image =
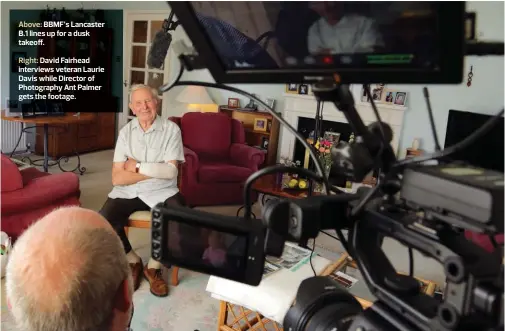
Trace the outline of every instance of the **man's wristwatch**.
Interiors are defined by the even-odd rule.
[[[136,166],[135,172],[138,173],[139,173],[141,163],[139,161],[138,163],[137,161]]]

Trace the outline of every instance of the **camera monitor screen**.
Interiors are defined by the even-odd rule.
[[[347,79],[343,83],[360,82],[425,82],[436,79],[440,82],[460,82],[462,78],[462,68],[464,33],[464,2],[402,2],[334,1],[297,2],[285,1],[253,1],[233,2],[195,1],[188,4],[175,2],[170,4],[198,52],[208,60],[207,64],[216,81],[225,83],[256,82],[278,82],[293,83],[310,80],[309,75],[336,73]],[[269,73],[276,73],[279,75],[264,75]]]
[[[214,229],[210,229],[197,225],[168,221],[167,226],[168,235],[167,238],[167,257],[176,264],[179,263],[202,271],[208,273],[224,277],[240,277],[245,272],[248,253],[247,234],[231,234],[229,231],[225,233]]]

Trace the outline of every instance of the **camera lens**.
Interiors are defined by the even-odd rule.
[[[285,330],[323,331],[332,330],[347,330],[351,325],[355,317],[359,315],[363,310],[359,302],[348,292],[341,288],[339,284],[330,278],[321,276],[307,278],[300,285],[295,300],[295,305],[289,309],[284,319],[283,324]]]

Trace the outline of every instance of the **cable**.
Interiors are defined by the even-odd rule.
[[[413,277],[414,273],[414,264],[413,249],[410,247],[408,247],[409,261],[409,276],[412,277]]]
[[[441,148],[441,147],[438,139],[437,132],[434,120],[433,113],[430,100],[428,89],[427,87],[423,87],[423,92],[426,103],[428,110],[429,119],[433,137],[435,145],[435,150],[440,152]]]
[[[407,165],[424,162],[429,160],[442,158],[448,156],[469,146],[486,133],[495,125],[497,124],[501,117],[504,113],[504,109],[503,109],[484,124],[470,135],[458,143],[451,146],[441,151],[439,151],[425,155],[399,161],[394,165],[393,164],[393,169],[397,169]]]
[[[172,83],[168,83],[163,85],[159,88],[159,92],[162,93],[168,92],[170,90],[178,83],[182,76],[185,69],[184,65],[183,64],[181,60],[180,62],[180,67],[179,72],[176,78]]]
[[[311,252],[309,259],[309,262],[312,270],[314,274],[314,276],[317,276],[317,274],[313,265],[312,260],[313,255],[315,250],[316,242],[316,238],[314,238],[313,243],[312,249]]]
[[[339,241],[341,240],[336,237],[332,235],[325,231],[321,230],[320,232],[338,241]]]

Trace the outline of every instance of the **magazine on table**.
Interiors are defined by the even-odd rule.
[[[266,261],[264,266],[263,277],[263,278],[268,276],[272,274],[281,269],[282,269],[282,267],[273,263]]]
[[[300,247],[295,244],[287,242],[284,247],[283,253],[281,257],[277,257],[267,256],[267,262],[285,269],[294,270],[296,266],[308,260],[310,256],[311,252],[310,250]]]

